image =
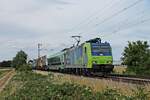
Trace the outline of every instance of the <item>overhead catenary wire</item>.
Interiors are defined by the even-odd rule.
[[[117,23],[119,27],[118,27],[112,31],[112,33],[117,32],[120,30],[124,30],[129,27],[131,27],[137,24],[141,21],[142,17],[143,19],[145,15],[144,15],[146,12],[146,10],[141,11],[139,14],[139,12],[134,15],[138,15],[135,17],[134,18],[132,22],[130,22],[131,18],[130,21],[127,17],[123,22]],[[142,16],[138,16],[141,15],[142,14]],[[136,17],[137,17],[137,18],[136,19]],[[133,22],[134,22],[134,23],[133,24]]]
[[[83,26],[85,27],[89,26],[91,23],[101,18],[103,18],[104,20],[105,14],[106,13],[103,9],[103,12],[97,15],[102,15],[100,16],[95,17],[95,19],[90,20]],[[114,8],[112,7],[116,5],[111,5],[113,6],[109,7],[109,9]],[[117,4],[121,3],[122,2],[117,2]],[[82,34],[80,31],[80,36]],[[120,0],[120,1],[121,1],[122,0]],[[82,26],[82,28],[83,28],[83,27]],[[81,29],[81,28],[80,27],[80,29]]]
[[[120,10],[119,11],[119,12],[114,13],[114,14],[108,17],[103,20],[102,19],[102,23],[100,22],[96,24],[96,28],[97,27],[102,24],[110,20],[116,16],[118,16],[120,14],[133,7],[139,3],[143,1],[144,0],[137,0],[137,1],[124,8]],[[72,30],[77,28],[78,26],[79,28],[82,23],[83,25],[85,21],[86,23],[88,19],[94,20],[91,18],[95,17],[95,13],[94,13],[88,17],[84,20],[82,21],[74,27],[73,26]],[[116,3],[112,4],[113,0],[110,2],[111,6],[111,7],[109,6],[105,6],[104,9],[106,7],[111,8],[112,6],[113,8],[114,4],[116,4]],[[98,11],[98,14],[101,10],[101,9],[96,12],[97,13]],[[82,35],[85,33],[81,33],[78,35]],[[103,9],[102,8],[102,10],[103,10]],[[88,22],[89,24],[89,21]],[[94,28],[95,28],[95,27],[94,26]],[[77,34],[77,33],[76,32],[76,34]]]
[[[130,22],[131,18],[129,21],[127,17],[124,21],[124,22],[117,23],[119,27],[118,27],[114,30],[111,31],[113,32],[108,32],[111,34],[101,35],[99,36],[103,38],[113,36],[111,35],[115,34],[120,31],[128,29],[134,27],[143,23],[147,23],[145,22],[150,21],[149,18],[145,18],[144,20],[144,16],[147,16],[145,15],[147,10],[143,9],[145,10],[143,10],[140,12],[134,14],[138,16],[134,17],[133,21]],[[85,32],[88,34],[91,34],[89,33]],[[142,17],[141,15],[142,13]],[[109,29],[108,27],[107,29]]]
[[[122,9],[117,12],[106,18],[100,22],[96,24],[94,28],[97,27],[102,24],[110,20],[124,12],[138,4],[144,0],[137,0],[137,1]],[[85,21],[82,22],[77,25],[78,28],[80,25],[81,24]],[[85,34],[83,33],[79,34],[81,35]],[[89,18],[93,17],[91,16],[89,17],[87,18]],[[86,22],[86,19],[85,20]],[[89,23],[89,22],[88,21],[88,23]],[[75,26],[75,28],[76,28],[76,27]]]
[[[147,22],[150,21],[150,18],[146,18],[148,19],[144,19],[136,23],[135,23],[131,26],[127,27],[123,29],[116,30],[113,32],[111,34],[102,36],[102,37],[106,37],[104,38],[109,37],[119,32],[120,31],[122,31],[128,29],[132,27],[132,28],[136,26]]]
[[[145,0],[137,0],[137,1],[126,7],[117,12],[106,18],[102,21],[96,24],[95,26],[97,26],[104,23],[117,16],[122,13],[135,6],[141,2]]]
[[[139,14],[139,12],[134,15],[138,15],[138,17],[137,19],[135,16],[132,22],[130,22],[127,17],[126,21],[125,19],[124,22],[126,23],[121,22],[119,23],[119,27],[112,31],[111,34],[107,35],[109,34],[101,36],[104,37],[108,37],[112,36],[112,35],[117,33],[117,32],[121,31],[135,27],[139,25],[147,22],[150,21],[150,18],[144,18],[146,13],[146,10],[141,11]],[[142,14],[142,16],[139,16],[140,15]],[[142,20],[141,21],[141,19],[142,19]],[[134,22],[134,23],[133,24],[133,22]]]
[[[135,5],[136,5],[144,0],[138,0],[135,2],[126,7],[125,7],[112,15],[111,16],[115,16],[111,18],[110,16],[106,18],[110,18],[104,21],[103,19],[103,23],[101,23],[102,24],[105,23],[107,21],[111,20],[111,19],[126,11],[126,10],[130,9],[130,8],[135,7]],[[95,29],[96,26],[94,27],[94,30],[88,31],[87,32],[83,32],[80,35],[82,35],[86,33],[86,34],[89,34],[92,33],[92,32],[97,31]],[[116,16],[115,14],[117,14]],[[101,25],[99,24],[99,25]],[[97,26],[98,27],[98,25]]]
[[[81,25],[84,25],[86,23],[86,25],[89,23],[90,23],[91,20],[93,20],[92,18],[95,17],[96,15],[103,15],[103,13],[105,13],[105,10],[104,9],[111,9],[116,3],[112,3],[114,0],[112,0],[111,2],[108,3],[111,4],[110,6],[109,5],[107,5],[102,8],[96,11],[97,11],[88,16],[87,18],[86,18],[73,27],[73,28],[71,28],[69,32],[73,31],[74,29],[77,29],[81,27]],[[119,0],[120,2],[121,0]],[[101,14],[100,12],[102,12]],[[118,3],[118,2],[117,2]]]
[[[106,22],[121,14],[122,13],[135,6],[144,0],[137,0],[137,1],[131,4],[126,7],[125,7],[117,12],[113,14],[110,16],[109,16],[100,22],[95,25],[94,28],[94,29],[100,25],[101,25]],[[84,32],[80,34],[81,35],[85,34],[84,33]],[[91,32],[93,32],[92,30]]]

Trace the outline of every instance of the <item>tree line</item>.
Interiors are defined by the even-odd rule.
[[[11,65],[12,61],[10,60],[6,60],[8,61],[5,60],[1,62],[0,63],[0,67],[11,67]]]

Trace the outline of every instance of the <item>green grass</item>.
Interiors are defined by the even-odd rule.
[[[117,90],[106,88],[106,90],[100,92],[96,92],[95,94],[91,88],[84,86],[82,86],[75,84],[68,83],[58,84],[53,80],[53,75],[45,76],[38,74],[37,74],[30,72],[25,72],[27,73],[21,72],[17,72],[17,74],[15,75],[7,86],[1,94],[0,92],[0,100],[2,99],[3,100],[26,100],[148,100],[148,94],[144,92],[144,89],[142,88],[137,89],[140,91],[135,91],[135,94],[132,96],[126,96],[122,94]]]

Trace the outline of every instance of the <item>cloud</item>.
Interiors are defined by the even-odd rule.
[[[148,40],[150,31],[149,28],[150,23],[148,22],[141,24],[137,25],[141,20],[145,19],[150,18],[149,5],[150,4],[149,0],[145,0],[134,7],[112,18],[105,23],[101,24],[102,21],[115,13],[131,4],[138,0],[133,0],[131,3],[131,0],[94,0],[96,1],[88,0],[45,0],[12,0],[14,1],[6,0],[0,0],[0,43],[2,44],[0,48],[0,60],[7,59],[11,59],[15,54],[18,50],[23,49],[29,54],[30,58],[33,58],[37,56],[37,43],[49,44],[43,48],[49,49],[54,49],[57,51],[65,47],[72,45],[74,41],[69,36],[75,35],[81,33],[82,37],[82,42],[89,39],[97,37],[101,37],[103,41],[107,41],[110,42],[113,48],[114,59],[119,60],[124,47],[127,43],[127,41],[140,40]],[[52,51],[43,51],[43,54],[50,54]],[[115,33],[116,29],[119,32]]]
[[[6,0],[1,0],[0,3],[0,11],[6,13],[29,13],[34,11],[39,10],[44,7],[51,6],[62,5],[66,5],[71,3],[65,1],[59,0],[21,0],[23,1],[17,0],[12,0],[14,1]]]

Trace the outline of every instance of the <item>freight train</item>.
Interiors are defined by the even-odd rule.
[[[85,42],[80,45],[71,47],[70,48],[66,48],[59,52],[46,58],[46,56],[42,57],[37,60],[34,60],[33,63],[34,68],[44,70],[50,70],[71,73],[83,74],[100,73],[105,74],[110,73],[113,71],[114,65],[113,67],[113,62],[112,49],[109,43],[107,42],[102,43],[100,38],[96,38]]]

